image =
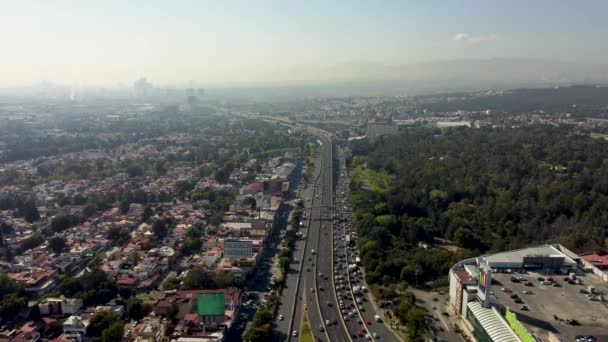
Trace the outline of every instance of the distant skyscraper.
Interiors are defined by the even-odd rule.
[[[153,90],[153,85],[146,80],[147,79],[142,77],[134,82],[133,87],[136,96],[139,97],[144,97],[144,98],[150,95],[152,88]]]

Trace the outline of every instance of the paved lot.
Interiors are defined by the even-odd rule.
[[[499,302],[516,314],[519,320],[532,332],[538,332],[540,328],[558,333],[566,341],[574,341],[576,335],[594,335],[604,340],[608,340],[608,307],[605,302],[589,300],[581,290],[585,290],[589,284],[593,285],[600,291],[607,293],[600,279],[593,275],[587,275],[580,278],[585,285],[573,285],[564,280],[564,275],[550,277],[561,286],[543,285],[537,278],[541,277],[547,279],[547,275],[530,272],[526,274],[509,274],[493,273],[493,280],[500,283],[492,285],[492,291]],[[512,276],[523,277],[527,280],[515,283],[510,280]],[[514,299],[510,298],[510,294],[516,294],[524,303],[516,303]],[[565,320],[576,320],[581,326],[569,325]],[[504,292],[502,288],[511,289],[511,293]],[[530,282],[533,286],[525,286],[526,281]],[[531,294],[525,294],[524,291],[531,291]],[[525,306],[528,310],[522,310]]]

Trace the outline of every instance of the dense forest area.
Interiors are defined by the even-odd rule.
[[[534,111],[542,109],[546,112],[567,112],[572,113],[574,117],[587,117],[591,115],[601,117],[608,115],[608,87],[582,86],[529,89],[515,89],[487,96],[463,97],[457,100],[441,101],[425,105],[430,111],[447,112],[462,110],[474,111],[493,110],[500,112],[517,113]],[[457,97],[462,94],[455,94],[451,97]]]
[[[350,159],[353,177],[351,197],[362,260],[367,270],[368,281],[378,284],[405,281],[409,283],[445,278],[450,267],[454,262],[467,256],[512,249],[534,244],[559,242],[576,251],[600,251],[605,248],[606,229],[608,225],[608,142],[556,128],[533,127],[522,129],[455,130],[442,134],[427,130],[408,130],[398,136],[384,137],[369,147],[367,151]]]

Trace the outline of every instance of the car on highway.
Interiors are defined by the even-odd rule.
[[[297,337],[297,331],[293,330],[295,331],[292,331],[292,337]]]
[[[284,317],[281,313],[278,317],[279,321],[283,321],[284,319]]]

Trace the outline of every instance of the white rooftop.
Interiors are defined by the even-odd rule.
[[[563,257],[566,264],[576,264],[576,262],[568,256],[556,248],[551,245],[540,245],[511,251],[503,252],[481,257],[492,267],[492,263],[519,263],[523,262],[523,258],[527,256],[540,256]]]
[[[493,342],[521,342],[517,336],[510,328],[507,323],[500,315],[500,314],[493,310],[488,308],[483,308],[479,302],[474,301],[467,304],[468,309],[472,312],[489,336]]]

